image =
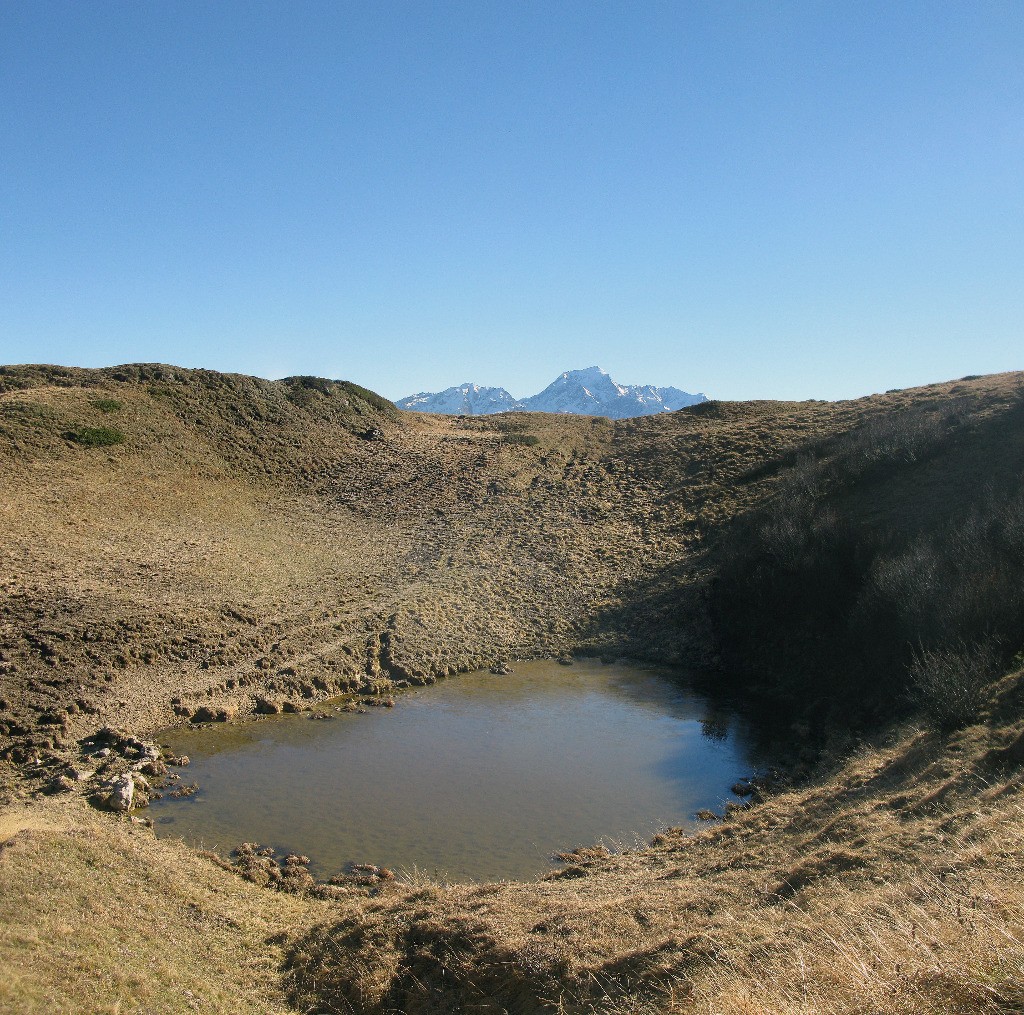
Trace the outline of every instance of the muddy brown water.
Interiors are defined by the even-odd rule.
[[[244,840],[310,855],[314,876],[326,877],[354,863],[373,863],[401,871],[476,880],[532,878],[553,867],[552,853],[602,842],[613,850],[634,845],[666,826],[696,826],[692,814],[704,808],[719,810],[733,797],[729,787],[759,764],[735,716],[724,715],[666,671],[584,661],[567,668],[552,662],[519,663],[512,675],[470,674],[400,695],[394,709],[374,708],[363,714],[334,714],[331,701],[318,707],[337,716],[329,722],[302,713],[203,729],[175,728],[163,733],[163,742],[192,759],[182,778],[201,787],[193,798],[155,801],[150,808],[157,832],[226,853]]]

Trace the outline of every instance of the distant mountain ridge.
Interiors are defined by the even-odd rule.
[[[436,393],[422,392],[394,402],[399,409],[441,414],[484,415],[505,412],[541,412],[606,416],[615,420],[672,411],[708,400],[703,393],[692,394],[673,387],[658,387],[651,385],[619,385],[606,372],[596,367],[564,372],[541,392],[524,399],[516,399],[504,388],[483,386],[468,382]]]

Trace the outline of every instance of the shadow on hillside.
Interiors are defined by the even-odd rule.
[[[625,580],[617,586],[615,603],[592,615],[579,632],[581,646],[592,646],[602,654],[622,654],[633,658],[675,664],[706,664],[710,660],[706,609],[698,581],[699,572],[693,560],[675,562],[653,573]]]
[[[580,632],[580,649],[694,668],[694,687],[734,705],[748,703],[770,739],[799,722],[847,734],[888,722],[921,703],[923,685],[914,668],[939,649],[958,667],[984,639],[998,646],[1004,664],[1024,645],[1024,397],[1014,394],[1000,402],[965,408],[959,403],[874,417],[843,435],[807,445],[759,467],[758,477],[774,477],[760,504],[722,526],[695,556],[619,584],[616,603],[592,616]]]
[[[435,892],[428,887],[423,893],[424,906],[419,919],[386,927],[357,915],[330,925],[320,925],[291,942],[282,965],[292,1003],[301,1011],[385,1013],[394,1012],[448,1012],[500,1010],[521,1013],[551,1011],[545,999],[562,994],[561,978],[566,974],[565,961],[545,953],[534,963],[524,963],[520,954],[500,945],[489,931],[470,917],[450,920],[430,912]]]

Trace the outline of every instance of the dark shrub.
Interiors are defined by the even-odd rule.
[[[399,411],[395,405],[375,392],[352,382],[342,380],[341,385],[349,394],[357,397],[386,416],[393,418],[398,417]]]
[[[847,727],[887,721],[918,705],[941,727],[970,721],[992,676],[1024,642],[1024,477],[1018,476],[1009,495],[979,489],[958,516],[922,531],[892,526],[862,506],[862,491],[885,491],[892,472],[915,469],[919,454],[931,453],[938,433],[948,429],[949,416],[906,415],[831,442],[827,464],[806,456],[781,472],[774,502],[740,520],[726,536],[707,601],[723,669],[749,693],[795,714]],[[916,490],[904,483],[901,491],[907,513],[914,511]],[[941,698],[950,700],[944,714]]]
[[[843,442],[848,455],[847,465],[864,467],[884,463],[913,463],[925,455],[944,435],[945,419],[937,414],[920,410],[905,410],[873,419],[848,435]]]

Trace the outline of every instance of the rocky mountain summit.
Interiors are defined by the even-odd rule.
[[[620,385],[604,371],[595,366],[589,368],[564,372],[540,393],[523,399],[515,399],[505,388],[482,386],[468,382],[437,393],[422,392],[395,402],[399,408],[423,412],[462,415],[485,415],[503,412],[540,412],[604,416],[615,420],[672,411],[708,400],[703,393],[691,394],[674,387],[656,387],[652,385]]]

